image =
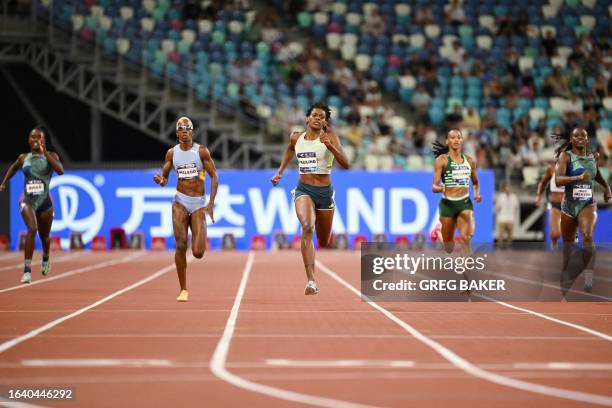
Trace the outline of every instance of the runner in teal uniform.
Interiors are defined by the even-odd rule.
[[[42,265],[41,270],[44,277],[50,272],[49,256],[50,252],[50,233],[53,220],[53,205],[49,193],[49,185],[53,171],[60,175],[64,172],[63,167],[58,155],[54,152],[47,150],[46,145],[48,137],[40,127],[36,127],[29,134],[28,141],[30,148],[30,153],[21,154],[9,168],[0,187],[0,192],[5,190],[7,183],[20,168],[24,175],[24,191],[19,206],[21,214],[27,228],[27,233],[24,251],[24,270],[21,281],[23,283],[31,283],[31,264],[34,248],[35,235],[38,230],[43,248]]]
[[[612,196],[610,186],[601,174],[597,165],[595,154],[590,150],[588,136],[586,130],[582,128],[575,128],[569,136],[555,135],[556,139],[563,144],[557,149],[558,161],[556,173],[556,182],[558,186],[564,186],[565,190],[561,208],[561,228],[564,245],[564,270],[566,274],[562,275],[562,287],[569,290],[569,282],[574,280],[567,275],[567,269],[572,249],[576,239],[576,233],[579,228],[583,245],[584,287],[585,291],[592,292],[593,278],[593,268],[595,249],[593,238],[594,229],[597,219],[597,209],[594,197],[593,180],[597,181],[604,189],[604,201],[608,202]]]

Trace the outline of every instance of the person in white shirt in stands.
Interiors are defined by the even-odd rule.
[[[496,197],[495,204],[496,220],[498,227],[498,241],[501,246],[508,246],[512,243],[513,237],[513,227],[518,220],[520,215],[520,210],[519,201],[517,195],[512,191],[510,183],[506,183],[502,192]]]

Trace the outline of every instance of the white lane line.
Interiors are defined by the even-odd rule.
[[[12,408],[44,408],[44,406],[29,404],[24,402],[11,400],[3,398],[0,397],[0,403],[3,407]]]
[[[291,367],[314,368],[334,368],[357,367],[363,368],[372,367],[399,367],[397,368],[411,367],[415,367],[415,362],[410,360],[353,360],[349,359],[331,360],[306,360],[284,359],[266,359],[264,364],[277,367]]]
[[[144,252],[136,252],[138,253],[133,253],[115,260],[107,261],[75,269],[56,275],[49,276],[42,279],[34,281],[29,284],[22,284],[6,288],[0,289],[0,293],[31,287],[36,285],[50,282],[93,270],[99,269],[118,264],[127,262],[144,254]]]
[[[13,252],[7,252],[0,255],[0,261],[14,258],[18,257],[19,255],[23,255],[23,252],[11,251]]]
[[[492,275],[506,278],[506,279],[529,284],[533,286],[544,287],[560,291],[560,287],[558,284],[556,285],[542,281],[540,282],[525,278],[510,275],[500,272],[488,271]],[[569,288],[568,292],[603,300],[604,301],[612,301],[612,297],[608,297],[601,295],[586,292]]]
[[[417,339],[432,349],[458,368],[478,378],[497,384],[526,391],[559,398],[563,398],[578,401],[604,405],[612,406],[612,397],[584,392],[568,390],[529,382],[515,379],[485,370],[473,364],[419,331],[367,297],[334,272],[328,268],[319,261],[315,262],[322,271],[359,297],[366,300],[367,304],[379,311],[389,319],[401,327]]]
[[[70,253],[72,254],[67,254],[63,256],[55,258],[51,258],[51,263],[58,262],[62,262],[70,260],[79,256],[81,254],[75,253]],[[17,264],[9,265],[0,267],[0,271],[8,270],[22,267],[24,266],[23,262]],[[41,260],[37,260],[32,262],[31,265],[34,266],[40,265],[42,261]]]
[[[117,359],[88,358],[84,359],[29,359],[21,361],[21,365],[25,367],[170,367],[174,364],[171,361],[163,359]]]
[[[612,371],[612,363],[593,363],[571,362],[548,362],[546,363],[514,363],[512,368],[521,369],[525,369],[558,370],[586,370],[588,371],[593,370]]]
[[[226,366],[227,359],[232,338],[236,327],[236,323],[242,299],[244,295],[248,279],[251,272],[254,259],[254,252],[249,252],[240,283],[232,308],[231,312],[226,323],[224,331],[216,347],[210,362],[210,367],[213,374],[222,380],[241,388],[257,393],[266,395],[271,397],[304,404],[326,407],[343,407],[348,408],[367,407],[360,404],[291,391],[254,382],[234,374],[229,371]]]
[[[550,321],[576,329],[580,331],[585,332],[598,337],[602,339],[607,341],[612,342],[612,336],[574,323],[569,322],[559,319],[528,309],[520,307],[501,301],[495,299],[484,295],[475,294],[474,296],[477,296],[491,301],[499,305],[516,310],[518,310]]]
[[[46,331],[66,321],[82,314],[89,310],[107,302],[112,299],[149,282],[170,271],[175,269],[175,265],[173,263],[144,278],[99,300],[72,313],[52,321],[25,334],[0,344],[0,353],[2,353],[13,347]],[[187,260],[188,263],[194,258],[192,257]]]

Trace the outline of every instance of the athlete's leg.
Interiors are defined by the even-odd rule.
[[[444,248],[447,253],[453,253],[455,243],[454,238],[456,226],[457,226],[456,219],[452,217],[446,217],[440,216],[441,230]]]
[[[35,212],[27,203],[20,203],[21,215],[27,228],[24,250],[24,275],[22,278],[22,283],[30,283],[31,265],[34,248],[36,232],[38,227]]]
[[[326,247],[330,244],[330,240],[332,231],[333,218],[335,209],[330,209],[328,210],[315,210],[316,217],[315,224],[315,230],[317,238],[318,244],[322,247]]]
[[[462,210],[457,217],[457,226],[459,230],[460,236],[460,241],[463,247],[463,253],[468,256],[472,255],[471,246],[471,239],[474,233],[475,227],[474,217],[473,214],[473,210]]]
[[[550,236],[553,250],[557,248],[557,242],[561,234],[561,211],[554,207],[550,209],[549,216],[549,220]]]
[[[577,220],[562,212],[561,217],[561,235],[564,243],[563,250],[563,267],[560,279],[561,288],[563,296],[570,289],[577,275],[575,272],[570,271],[568,267],[569,265],[571,255],[575,245],[576,233],[578,224]]]
[[[303,195],[296,198],[295,205],[296,213],[302,228],[301,245],[301,251],[308,281],[314,281],[314,267],[315,257],[313,241],[313,234],[316,218],[314,203],[310,197],[306,195]]]
[[[206,239],[207,235],[206,222],[206,215],[205,208],[201,208],[191,214],[190,221],[190,226],[192,234],[192,252],[194,257],[201,259],[204,255],[206,248]]]
[[[49,271],[50,239],[50,232],[53,220],[54,213],[52,208],[42,213],[37,215],[38,232],[41,240],[43,249],[42,262],[41,270],[43,275],[47,275]]]
[[[580,212],[578,218],[578,223],[583,247],[582,249],[583,269],[584,267],[585,290],[592,291],[593,272],[596,254],[593,236],[595,225],[597,221],[597,211],[595,205],[583,208]]]
[[[172,207],[173,225],[175,241],[175,262],[180,286],[182,291],[187,289],[186,282],[186,256],[188,233],[189,224],[190,224],[188,212],[183,205],[177,202],[173,202]]]

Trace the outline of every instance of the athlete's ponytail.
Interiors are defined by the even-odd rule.
[[[436,158],[443,154],[447,154],[449,152],[449,148],[448,145],[445,145],[438,141],[434,141],[432,144],[432,149],[433,153]]]

